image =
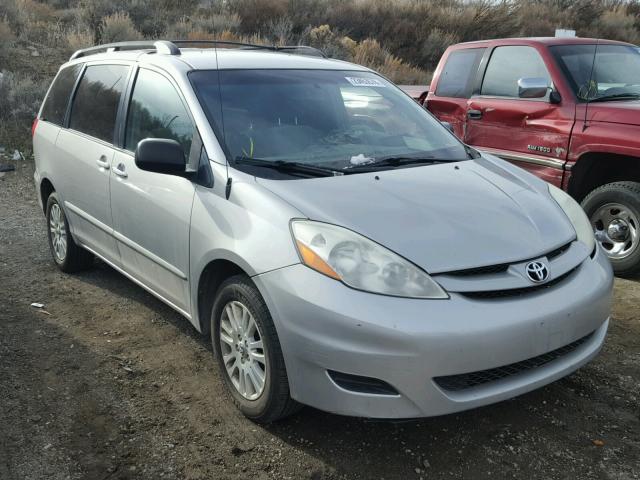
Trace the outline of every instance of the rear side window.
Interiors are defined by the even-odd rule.
[[[466,98],[470,96],[472,88],[480,62],[485,51],[485,48],[476,48],[474,49],[464,49],[451,52],[447,59],[446,63],[439,78],[436,90],[436,95],[443,97]]]
[[[124,88],[129,67],[121,65],[96,65],[87,67],[79,85],[73,101],[69,127],[110,143],[114,141],[114,133],[117,113],[120,100]]]
[[[495,48],[492,54],[487,67],[481,90],[481,95],[511,97],[518,98],[518,80],[522,78],[546,78],[550,85],[550,76],[540,55],[534,48],[527,46],[504,46]]]
[[[174,139],[180,143],[183,147],[185,154],[189,154],[194,131],[194,127],[186,109],[177,92],[169,80],[161,74],[145,69],[140,69],[135,84],[129,108],[125,137],[125,149],[134,151],[139,141],[148,138]]]
[[[62,125],[64,120],[70,95],[82,66],[80,63],[72,66],[62,69],[56,77],[51,87],[44,104],[40,117],[40,119],[53,123],[57,125]]]

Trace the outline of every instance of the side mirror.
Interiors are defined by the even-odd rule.
[[[452,133],[455,133],[452,124],[449,122],[443,121],[439,122],[448,130]]]
[[[536,77],[530,78],[520,78],[518,81],[518,94],[519,98],[542,98],[546,96],[550,88],[548,80],[546,78]]]
[[[142,170],[160,173],[171,174],[180,174],[185,173],[186,167],[186,160],[183,148],[178,142],[172,139],[167,139],[147,138],[138,143],[135,153],[135,160],[136,166]]]

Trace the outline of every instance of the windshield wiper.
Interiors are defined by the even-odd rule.
[[[436,157],[424,156],[418,158],[414,157],[394,156],[390,157],[382,158],[373,162],[345,167],[343,170],[346,173],[357,171],[359,172],[364,171],[375,170],[379,168],[390,167],[397,167],[409,165],[421,164],[425,165],[428,164],[445,163],[451,160],[445,160],[434,158]]]
[[[235,160],[236,165],[237,164],[256,166],[273,169],[279,171],[289,173],[296,173],[318,177],[344,175],[344,172],[320,166],[295,162],[279,160],[272,161],[242,156],[238,156]]]
[[[620,94],[610,95],[606,95],[601,97],[597,97],[588,101],[591,103],[607,101],[618,100],[635,100],[640,99],[640,94],[630,93],[622,93]]]

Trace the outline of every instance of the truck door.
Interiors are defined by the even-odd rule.
[[[435,73],[432,85],[436,86],[435,91],[430,91],[426,103],[427,109],[440,120],[451,124],[455,134],[463,140],[465,134],[464,130],[467,110],[467,101],[472,92],[480,63],[486,48],[465,48],[450,51],[444,55],[440,65],[442,69]]]
[[[561,186],[564,166],[566,162],[570,136],[575,116],[575,107],[568,102],[564,103],[556,95],[548,68],[538,50],[531,46],[523,45],[497,46],[492,52],[488,52],[489,60],[481,83],[467,103],[466,124],[464,140],[468,144],[513,162],[556,186]],[[522,98],[519,94],[519,84],[539,83],[544,79],[550,87],[541,98]]]

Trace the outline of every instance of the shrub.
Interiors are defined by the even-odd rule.
[[[595,30],[600,37],[626,41],[637,44],[640,39],[640,35],[635,26],[635,18],[631,15],[627,14],[624,6],[620,5],[610,10],[605,11],[596,23]]]
[[[5,19],[0,19],[0,55],[2,55],[2,52],[5,51],[13,45],[16,39],[15,35],[10,26],[8,21],[4,18]]]
[[[102,21],[100,32],[100,39],[101,43],[108,43],[131,40],[141,39],[142,37],[139,31],[135,28],[131,19],[127,13],[117,12],[105,17]]]
[[[70,50],[74,51],[89,47],[93,45],[93,34],[87,30],[77,30],[75,31],[71,31],[66,34],[66,38],[67,44]]]

